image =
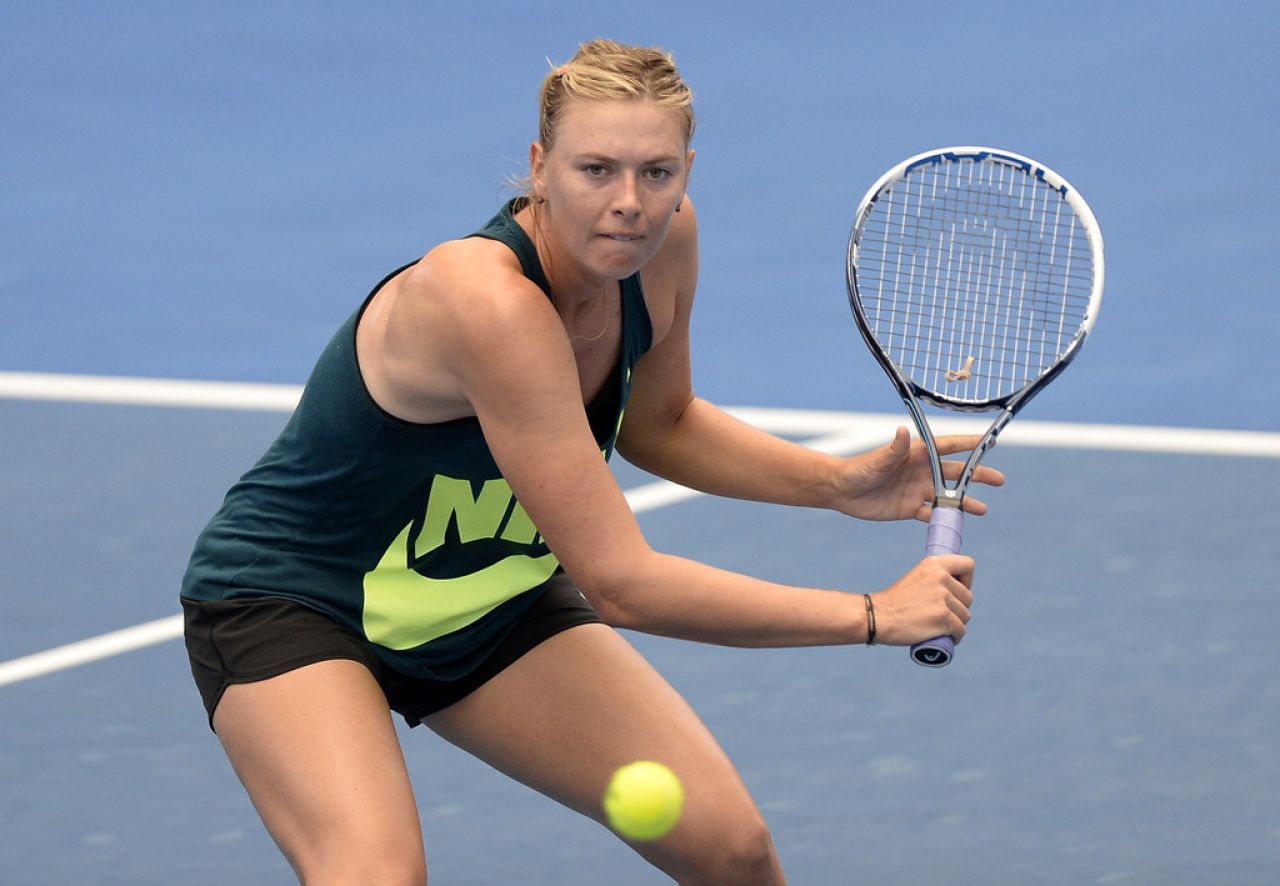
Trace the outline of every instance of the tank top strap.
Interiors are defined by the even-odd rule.
[[[514,218],[514,212],[523,207],[526,198],[517,198],[510,201],[482,227],[466,237],[480,237],[497,241],[503,243],[516,255],[524,275],[538,286],[551,301],[555,300],[537,254],[536,248],[524,230]]]
[[[537,254],[536,247],[513,215],[526,204],[527,198],[520,197],[509,201],[483,227],[466,236],[486,238],[503,243],[516,255],[525,276],[539,287],[553,303],[554,297]],[[652,327],[645,300],[639,272],[621,280],[624,338],[624,358],[628,369],[652,346]]]

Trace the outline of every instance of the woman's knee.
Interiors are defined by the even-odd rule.
[[[683,821],[684,832],[672,835],[678,838],[671,847],[677,857],[676,870],[672,872],[682,884],[717,884],[732,883],[747,886],[783,883],[781,868],[769,828],[763,818],[752,805],[732,809],[721,809],[699,821]]]
[[[304,886],[345,886],[350,883],[366,886],[424,886],[427,882],[427,868],[424,850],[416,827],[410,829],[413,833],[372,833],[369,828],[356,827],[341,833],[330,833],[300,853],[285,851]]]
[[[779,882],[776,877],[779,865],[771,834],[763,819],[758,817],[743,823],[720,835],[702,873],[702,881],[709,883],[764,884]]]

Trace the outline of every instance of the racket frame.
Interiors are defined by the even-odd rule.
[[[1055,171],[1026,156],[1006,150],[979,146],[955,146],[930,150],[910,157],[885,172],[868,190],[859,204],[847,251],[846,278],[850,306],[861,335],[902,398],[927,450],[934,484],[934,505],[961,507],[967,485],[986,452],[1014,416],[1075,359],[1093,329],[1100,306],[1105,276],[1105,263],[1102,236],[1094,214],[1079,192]],[[860,236],[880,196],[922,165],[965,161],[979,163],[988,161],[1012,167],[1047,184],[1061,195],[1081,222],[1090,246],[1093,276],[1089,300],[1082,323],[1057,361],[1020,389],[983,401],[964,400],[921,386],[905,376],[876,337],[858,295],[857,266]],[[975,413],[1001,411],[968,458],[955,485],[948,486],[943,475],[942,462],[921,403],[952,411]]]
[[[928,553],[958,552],[960,548],[964,492],[982,459],[1012,418],[1074,360],[1092,332],[1100,306],[1105,274],[1103,240],[1095,216],[1083,197],[1059,174],[1028,157],[1005,150],[978,146],[956,146],[926,151],[908,158],[881,175],[860,201],[847,250],[846,277],[849,302],[860,333],[905,404],[927,452],[934,488],[934,512],[930,521]],[[914,170],[926,164],[967,162],[990,162],[1009,166],[1037,179],[1059,193],[1080,221],[1089,243],[1093,275],[1089,298],[1081,324],[1056,361],[1019,389],[986,400],[958,399],[915,383],[897,366],[876,336],[859,296],[857,269],[861,235],[880,197]],[[926,403],[945,410],[972,413],[1000,411],[967,459],[955,484],[948,487],[944,476],[942,460],[922,405]],[[955,646],[948,636],[914,645],[910,655],[920,665],[936,668],[950,664]]]

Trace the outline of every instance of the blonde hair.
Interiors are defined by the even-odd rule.
[[[553,68],[543,81],[540,93],[539,139],[545,150],[552,146],[560,117],[568,100],[574,98],[601,100],[647,98],[659,106],[679,111],[684,118],[686,147],[691,141],[695,126],[691,91],[678,72],[672,55],[661,49],[626,45],[611,40],[597,39],[582,44],[569,62]]]

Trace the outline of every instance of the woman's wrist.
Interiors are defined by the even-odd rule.
[[[848,498],[841,481],[845,468],[846,458],[838,456],[825,455],[819,465],[818,476],[812,487],[816,490],[815,506],[842,513],[847,513]]]

